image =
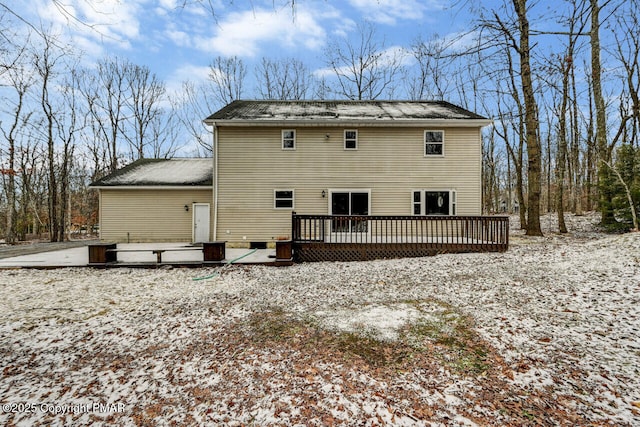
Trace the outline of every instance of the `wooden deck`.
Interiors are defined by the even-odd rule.
[[[482,252],[502,252],[508,250],[509,236],[509,222],[507,216],[357,216],[335,215],[299,215],[295,213],[292,216],[292,236],[293,256],[296,261],[346,261],[428,256],[443,253]]]

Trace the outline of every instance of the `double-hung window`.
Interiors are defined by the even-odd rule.
[[[296,131],[291,129],[287,129],[289,130],[282,130],[282,149],[285,150],[295,150],[296,146]]]
[[[274,190],[274,209],[294,209],[294,190]]]
[[[455,190],[416,190],[412,192],[412,210],[414,215],[456,215],[456,194]]]
[[[358,134],[357,130],[345,130],[344,133],[344,149],[347,150],[357,150],[357,146]]]
[[[426,156],[444,156],[444,131],[440,130],[426,130],[424,133],[424,139],[425,143],[424,154]]]

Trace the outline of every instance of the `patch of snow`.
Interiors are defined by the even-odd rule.
[[[408,323],[413,323],[422,315],[420,311],[413,307],[407,304],[395,304],[390,306],[380,305],[365,306],[357,310],[338,310],[327,313],[322,311],[314,313],[324,327],[328,329],[346,332],[351,332],[362,333],[366,335],[371,335],[379,340],[390,341],[397,339],[399,330]]]
[[[213,169],[212,159],[190,158],[175,158],[161,161],[145,162],[128,170],[120,172],[110,177],[103,179],[104,184],[109,186],[116,185],[186,185],[199,184],[209,181],[209,186],[212,179]]]
[[[265,122],[287,120],[301,120],[305,121],[318,120],[323,121],[356,120],[389,122],[398,120],[407,121],[422,121],[432,119],[474,119],[480,117],[449,104],[435,101],[292,101],[238,101],[238,103],[225,108],[218,113],[214,113],[211,118],[238,120],[259,120]]]

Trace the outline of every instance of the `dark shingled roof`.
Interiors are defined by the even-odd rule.
[[[205,121],[209,122],[218,121],[260,121],[264,122],[289,120],[294,121],[374,121],[378,122],[440,120],[446,119],[459,120],[489,120],[484,117],[444,101],[352,101],[348,100],[322,101],[285,101],[263,100],[237,100],[208,117]]]
[[[213,181],[213,162],[211,158],[181,158],[179,159],[140,159],[92,183],[91,187],[145,186],[211,186]]]

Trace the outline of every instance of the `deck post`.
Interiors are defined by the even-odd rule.
[[[293,262],[293,249],[292,251],[293,244],[293,240],[277,240],[276,243],[276,265],[279,266],[291,265]]]
[[[89,265],[105,265],[111,262],[116,262],[117,258],[117,254],[107,250],[112,250],[116,249],[117,243],[97,243],[88,245],[89,261]]]
[[[212,242],[203,242],[203,259],[205,263],[219,263],[224,260],[226,256],[225,252],[226,242],[224,241],[216,241]]]

